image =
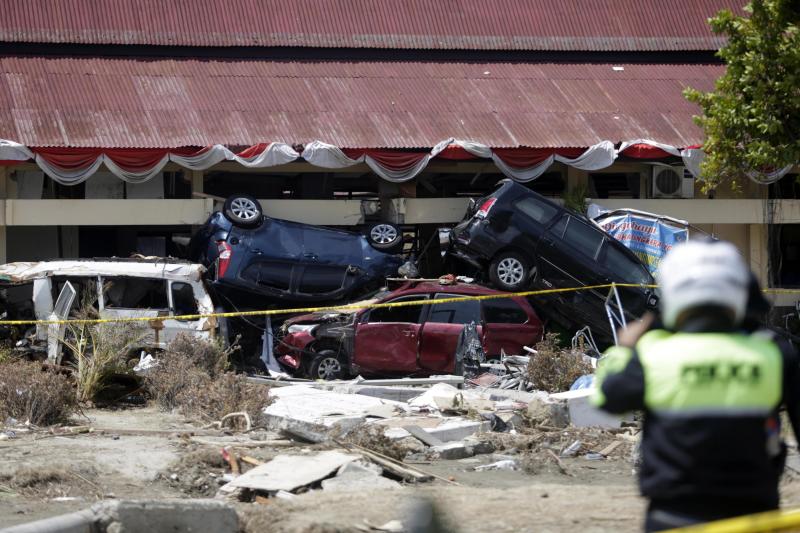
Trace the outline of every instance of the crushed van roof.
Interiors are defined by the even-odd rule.
[[[52,276],[120,276],[182,280],[200,280],[205,270],[203,265],[159,259],[150,261],[143,260],[131,261],[109,260],[67,260],[28,262],[17,262],[0,265],[0,282],[11,283],[23,283]]]

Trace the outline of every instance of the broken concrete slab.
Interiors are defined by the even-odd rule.
[[[409,425],[414,425],[420,427],[443,442],[458,441],[477,433],[491,430],[491,423],[484,421],[475,421],[460,417],[436,417],[408,416],[376,421],[374,424],[386,426],[388,428],[384,434],[395,441],[412,435],[404,428]]]
[[[337,393],[319,389],[308,385],[296,385],[270,390],[270,396],[275,401],[264,409],[264,420],[269,429],[280,431],[314,442],[321,442],[327,439],[331,429],[336,428],[344,432],[364,422],[367,417],[377,415],[385,417],[395,412],[403,412],[406,408],[405,404],[361,395]]]
[[[423,443],[429,446],[439,446],[445,444],[439,438],[418,426],[414,425],[408,425],[403,428],[408,432],[414,437]]]
[[[590,388],[551,394],[549,399],[565,403],[568,409],[570,424],[576,427],[588,427],[617,428],[621,427],[623,421],[633,421],[632,415],[619,416],[608,413],[597,408],[590,403],[590,399],[594,392],[595,388]]]
[[[454,460],[461,459],[473,456],[472,450],[465,442],[449,442],[441,445],[432,447],[431,451],[437,455],[439,459],[448,460]]]
[[[381,469],[373,465],[366,466],[355,462],[351,462],[341,467],[338,472],[336,477],[323,480],[321,484],[324,491],[359,491],[377,489],[398,489],[402,487],[398,482],[386,478],[381,475]]]
[[[315,455],[278,455],[272,461],[256,467],[236,478],[220,489],[224,493],[240,488],[269,492],[276,492],[282,490],[290,492],[299,488],[313,484],[329,476],[345,464],[361,459],[361,455],[347,454],[335,450],[322,452]]]
[[[345,385],[341,384],[320,383],[317,387],[328,391],[349,394],[354,394],[374,397],[376,398],[398,402],[406,402],[420,395],[425,390],[418,387],[404,386],[381,386],[369,385],[349,384]]]

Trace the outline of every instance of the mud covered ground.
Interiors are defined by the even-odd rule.
[[[448,531],[470,532],[579,531],[632,531],[639,530],[645,503],[638,495],[627,441],[606,459],[564,458],[559,466],[549,453],[516,454],[525,468],[517,471],[474,471],[475,467],[493,462],[521,443],[518,439],[506,435],[495,453],[458,460],[417,460],[414,465],[455,483],[439,481],[385,491],[331,493],[314,490],[289,500],[271,499],[263,503],[237,504],[244,531],[307,532],[350,532],[384,524],[392,520],[408,521],[414,501],[420,498],[432,503]],[[0,526],[8,526],[84,508],[103,498],[188,498],[213,496],[224,474],[231,472],[220,451],[223,445],[234,437],[214,437],[176,415],[161,413],[151,407],[111,411],[90,410],[74,424],[93,427],[93,432],[74,435],[54,434],[45,430],[19,434],[13,439],[0,441]],[[320,447],[302,446],[249,448],[245,453],[264,462],[280,453],[309,453]],[[784,498],[787,506],[800,506],[800,479],[789,472],[784,481]],[[582,435],[568,432],[544,432],[537,440],[553,441],[555,447]],[[594,447],[605,446],[614,435],[584,434],[585,442],[597,441]],[[263,433],[255,438],[279,438]]]

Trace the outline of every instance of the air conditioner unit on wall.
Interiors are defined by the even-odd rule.
[[[654,166],[652,170],[652,198],[674,198],[685,199],[694,197],[694,176],[682,166]]]

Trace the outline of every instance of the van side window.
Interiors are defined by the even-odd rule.
[[[193,315],[198,314],[198,306],[194,294],[192,285],[182,282],[172,282],[171,287],[173,306],[175,315]]]
[[[598,229],[596,229],[580,221],[574,217],[569,217],[569,222],[567,226],[564,238],[570,245],[591,258],[595,258],[603,241],[603,233]]]
[[[568,222],[569,216],[564,214],[549,230],[553,235],[555,237],[559,239],[563,238],[564,231],[567,225],[567,220]]]
[[[167,292],[167,284],[166,280],[155,279],[118,277],[120,278],[104,278],[105,294],[105,307],[110,308],[137,309],[168,309]]]
[[[545,225],[557,214],[558,208],[549,204],[530,197],[524,197],[514,202],[514,207],[528,217],[539,224]]]

